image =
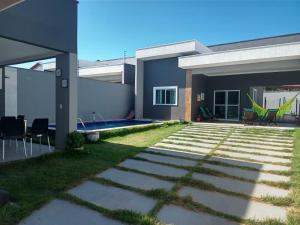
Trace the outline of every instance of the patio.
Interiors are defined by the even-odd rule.
[[[32,149],[32,156],[31,154],[31,150],[30,143],[26,141],[27,158],[25,155],[22,141],[18,141],[17,144],[17,148],[16,146],[16,142],[12,140],[13,141],[6,141],[5,148],[5,158],[4,162],[1,158],[0,163],[0,165],[6,163],[14,161],[28,159],[33,158],[50,153],[50,151],[48,145],[44,145],[34,144],[33,142]],[[55,149],[52,145],[51,147],[51,151],[52,153]],[[0,147],[0,151],[2,154],[2,143]]]

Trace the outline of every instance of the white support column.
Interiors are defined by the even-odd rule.
[[[61,76],[56,76],[56,148],[60,150],[64,149],[67,136],[70,132],[77,130],[77,98],[78,100],[77,91],[78,70],[77,61],[77,54],[71,53],[65,53],[57,56],[56,61],[56,68],[61,70]],[[61,83],[67,84],[67,87],[63,87]]]

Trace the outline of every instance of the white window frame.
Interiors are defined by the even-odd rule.
[[[170,106],[177,106],[178,104],[178,86],[155,86],[157,87],[153,87],[153,105]],[[175,88],[175,103],[173,104],[157,104],[156,101],[156,91],[159,90],[174,90]],[[165,97],[166,98],[166,94]],[[166,103],[166,99],[165,100]]]
[[[215,106],[224,106],[225,108],[225,119],[220,119],[218,120],[235,121],[239,121],[240,115],[240,90],[214,90],[214,103],[213,112],[215,116]],[[228,106],[237,106],[238,108],[238,118],[236,119],[228,119],[227,116]],[[230,91],[235,91],[239,93],[239,97],[238,104],[228,104],[228,92],[232,92]],[[216,92],[225,92],[225,104],[216,104],[215,102],[215,98]]]

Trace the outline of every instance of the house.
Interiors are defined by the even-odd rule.
[[[262,104],[262,91],[264,86],[279,85],[291,85],[300,84],[300,33],[272,37],[208,46],[202,44],[195,40],[141,49],[136,51],[137,65],[136,63],[135,110],[138,118],[168,119],[180,119],[188,121],[196,119],[200,104],[206,105],[220,120],[241,120],[243,108],[251,107],[247,94],[249,94]]]
[[[196,119],[200,105],[205,105],[219,120],[241,121],[243,108],[251,107],[247,94],[253,97],[259,104],[263,105],[263,91],[265,86],[300,85],[300,33],[291,34],[244,41],[206,46],[196,40],[187,41],[145,48],[137,49],[135,57],[98,61],[79,61],[79,76],[108,81],[135,85],[135,110],[137,118],[141,118],[165,120],[181,120],[192,121]],[[47,70],[50,66],[35,65],[36,69]]]

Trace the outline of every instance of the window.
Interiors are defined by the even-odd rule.
[[[237,120],[239,119],[240,95],[240,91],[238,90],[216,90],[214,93],[214,112],[215,116],[219,119],[232,120]]]
[[[165,87],[154,87],[153,90],[153,105],[177,105],[177,86],[169,86]]]

